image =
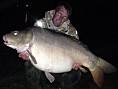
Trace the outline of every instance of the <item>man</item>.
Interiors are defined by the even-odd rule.
[[[55,10],[47,11],[45,14],[45,18],[38,20],[35,24],[34,22],[34,26],[41,26],[42,28],[46,28],[56,30],[64,33],[74,37],[78,39],[79,39],[78,34],[76,30],[70,22],[69,18],[72,13],[72,9],[70,5],[64,2],[60,3],[59,3],[56,8]],[[60,86],[65,89],[70,88],[68,89],[72,89],[69,87],[72,87],[72,83],[73,84],[78,81],[81,75],[81,74],[80,70],[79,70],[75,72],[75,71],[76,70],[79,68],[79,64],[75,64],[73,67],[73,69],[75,69],[75,70],[72,70],[71,72],[61,74],[62,79],[61,82]],[[26,68],[26,72],[27,76],[31,76],[29,78],[29,80],[33,82],[32,75],[30,72],[31,72],[31,69],[35,74],[34,78],[35,77],[36,77],[35,81],[39,81],[38,84],[38,85],[33,84],[35,85],[33,86],[38,86],[40,81],[39,75],[40,77],[41,73],[41,72],[38,71],[40,70],[35,69],[31,64],[30,62],[26,62],[25,64]],[[19,54],[19,57],[23,58],[25,60],[29,60],[29,54],[28,56],[27,52],[23,52]],[[76,79],[73,77],[77,77]],[[67,81],[64,80],[67,79]],[[69,83],[66,82],[69,81]],[[33,71],[32,69],[33,68]],[[63,79],[64,78],[66,79]],[[64,84],[66,85],[63,85]]]
[[[76,30],[72,25],[70,22],[69,18],[72,13],[72,8],[66,3],[59,3],[59,5],[57,6],[55,10],[47,11],[45,14],[45,18],[39,20],[41,23],[42,21],[42,27],[51,29],[60,31],[71,36],[73,36],[78,39],[79,39],[78,34]],[[38,23],[33,24],[36,26],[38,26]]]

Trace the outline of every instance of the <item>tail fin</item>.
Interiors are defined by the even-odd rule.
[[[101,58],[99,58],[100,62],[99,60],[99,66],[102,70],[104,73],[109,73],[109,74],[117,71],[117,69],[112,65],[106,61]]]
[[[95,83],[100,87],[102,87],[102,84],[104,80],[104,73],[112,73],[117,71],[117,69],[112,65],[104,60],[100,58],[99,59],[99,63],[97,68],[93,71],[90,70],[93,77]]]
[[[101,69],[102,68],[98,67],[93,71],[91,71],[91,73],[93,77],[94,82],[100,87],[102,87],[102,86],[104,79],[104,74]]]

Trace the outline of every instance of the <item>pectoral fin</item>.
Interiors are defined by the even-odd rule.
[[[93,77],[95,83],[100,87],[102,87],[102,86],[104,79],[104,74],[101,69],[102,68],[98,67],[93,71],[91,71],[91,73]]]
[[[28,49],[27,51],[32,59],[32,60],[36,65],[37,63],[37,62],[35,58],[29,51]]]
[[[50,74],[51,73],[44,71],[46,72],[44,72],[47,78],[51,83],[55,80],[54,76]]]

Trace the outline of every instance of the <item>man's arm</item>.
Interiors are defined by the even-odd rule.
[[[79,39],[78,33],[74,26],[71,24],[67,25],[69,26],[68,35],[72,36],[78,39]]]

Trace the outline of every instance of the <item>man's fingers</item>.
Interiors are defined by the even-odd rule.
[[[74,70],[78,70],[79,69],[81,65],[78,64],[80,63],[75,63],[77,64],[74,64],[73,68]]]
[[[20,57],[25,60],[30,60],[29,55],[25,50],[23,53],[22,51],[19,55],[19,57]]]

